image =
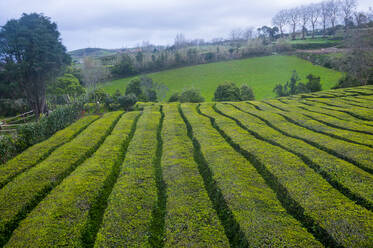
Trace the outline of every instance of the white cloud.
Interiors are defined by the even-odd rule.
[[[8,19],[20,17],[23,12],[28,13],[32,12],[43,13],[57,23],[65,45],[69,50],[86,47],[118,48],[125,46],[133,46],[145,40],[158,44],[171,44],[177,32],[183,32],[187,38],[199,38],[210,39],[214,37],[226,37],[231,29],[241,27],[269,25],[272,17],[279,9],[315,2],[311,0],[263,0],[259,1],[245,0],[233,0],[229,1],[223,0],[136,0],[64,0],[0,0],[0,25],[4,25]],[[366,10],[371,0],[360,0],[360,6]]]

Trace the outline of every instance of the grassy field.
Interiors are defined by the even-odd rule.
[[[180,91],[185,88],[194,87],[200,89],[203,96],[208,101],[212,100],[215,89],[218,85],[227,81],[234,82],[238,85],[245,83],[252,87],[255,95],[258,100],[274,97],[273,88],[278,83],[284,83],[290,79],[293,70],[296,70],[303,81],[306,81],[305,77],[310,73],[321,77],[321,82],[324,89],[329,89],[336,84],[342,73],[322,67],[313,65],[309,62],[295,57],[275,55],[275,56],[260,57],[207,64],[187,67],[148,74],[148,76],[154,79],[155,81],[164,83],[169,89],[167,99],[172,93]],[[124,78],[103,84],[104,90],[112,95],[118,88],[123,93],[127,84],[132,78]]]
[[[373,247],[373,106],[373,86],[367,86],[314,93],[261,101],[190,104],[145,103],[142,110],[125,113],[119,111],[83,118],[45,141],[35,145],[0,167],[0,247],[233,247]],[[64,141],[58,141],[61,134],[69,134]]]

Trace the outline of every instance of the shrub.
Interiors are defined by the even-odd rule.
[[[14,143],[14,139],[10,136],[6,135],[0,135],[0,164],[4,163],[9,159],[13,157],[17,152],[16,147]]]
[[[124,109],[128,111],[130,108],[131,107],[137,102],[137,96],[131,93],[129,94],[124,95],[126,96],[122,96],[118,98],[119,105]]]
[[[7,156],[1,158],[1,161],[4,162],[12,157],[17,154],[21,152],[30,146],[48,138],[57,131],[62,129],[69,125],[79,117],[83,108],[83,104],[78,102],[68,105],[59,107],[48,115],[42,116],[38,121],[29,123],[23,124],[17,127],[17,135],[13,137],[4,138],[5,140],[12,139],[12,142],[8,143],[8,147],[4,146],[0,146],[0,154],[7,154]],[[9,146],[13,146],[12,148]]]
[[[214,101],[240,101],[240,90],[235,84],[231,82],[232,83],[225,82],[227,83],[221,84],[219,85],[216,90],[214,94]]]
[[[169,102],[178,102],[180,99],[180,94],[177,92],[176,92],[172,94],[168,101]]]
[[[203,102],[204,100],[204,99],[200,94],[200,93],[197,89],[191,88],[192,89],[187,89],[183,90],[180,96],[179,102],[189,102],[194,103]]]
[[[254,92],[253,92],[252,88],[244,84],[244,85],[241,86],[240,91],[240,100],[242,101],[246,101],[255,100]]]
[[[320,82],[320,77],[317,77],[311,74],[310,73],[307,77],[308,81],[306,84],[306,89],[307,89],[311,92],[315,92],[320,91],[322,90],[322,86]]]

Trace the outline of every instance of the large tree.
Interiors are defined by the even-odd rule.
[[[23,14],[21,18],[9,20],[0,30],[0,60],[4,67],[4,72],[12,81],[16,81],[23,91],[25,97],[37,116],[46,111],[46,87],[48,83],[53,81],[63,70],[65,65],[70,64],[71,59],[66,52],[66,48],[61,44],[60,34],[57,29],[57,25],[49,20],[51,19],[41,14],[34,13],[30,14]]]

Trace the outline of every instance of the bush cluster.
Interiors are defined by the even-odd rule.
[[[0,162],[3,163],[17,154],[23,151],[30,146],[48,138],[57,131],[62,129],[69,125],[78,118],[83,108],[83,104],[80,102],[78,102],[73,104],[64,106],[57,107],[54,111],[49,114],[42,117],[36,122],[34,122],[23,124],[17,127],[17,135],[13,136],[1,136],[0,141]]]
[[[275,92],[278,97],[288,96],[296,94],[315,92],[320,91],[322,90],[322,86],[320,81],[320,77],[315,76],[311,74],[310,73],[307,77],[308,81],[309,82],[305,83],[300,82],[300,78],[295,70],[294,70],[292,75],[289,81],[287,81],[284,85],[280,84],[278,84],[274,87],[273,91]]]
[[[231,83],[225,82],[227,83],[221,84],[219,85],[216,90],[214,94],[214,101],[246,101],[253,100],[255,99],[254,94],[252,88],[244,84],[239,88],[234,84],[236,83],[229,82]]]
[[[201,96],[200,91],[194,88],[189,88],[191,89],[184,89],[181,93],[177,92],[176,92],[173,94],[171,96],[168,101],[169,102],[179,102],[186,103],[184,102],[196,103],[203,102],[206,100]]]

